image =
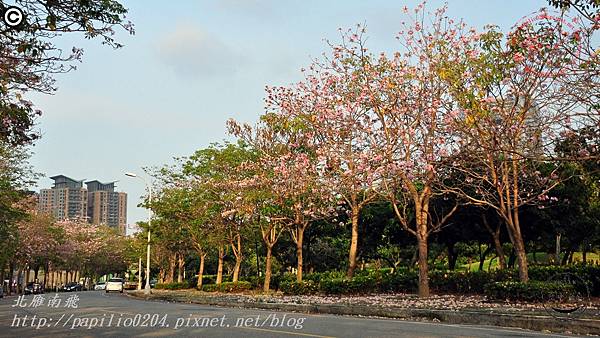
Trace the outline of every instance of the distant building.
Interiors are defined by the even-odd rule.
[[[62,175],[50,177],[54,180],[54,186],[49,189],[41,189],[38,200],[38,211],[52,214],[58,220],[75,219],[85,219],[92,224],[105,225],[118,228],[121,233],[125,235],[127,220],[127,194],[123,192],[116,192],[114,182],[104,183],[95,180],[86,182],[87,189],[83,187],[83,181],[78,181]]]
[[[62,175],[49,177],[54,180],[54,186],[50,189],[41,189],[38,201],[38,211],[52,214],[57,220],[76,219],[84,219],[87,217],[88,203],[87,205],[88,198],[87,189],[83,187],[83,181],[78,181]]]
[[[95,180],[86,182],[88,194],[88,207],[87,214],[91,223],[96,224],[104,224],[113,227],[118,227],[123,234],[127,221],[127,194],[123,192],[114,192],[115,182],[103,183]]]

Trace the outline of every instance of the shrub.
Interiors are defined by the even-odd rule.
[[[288,273],[281,274],[272,274],[270,282],[270,289],[281,290],[281,283],[290,283],[296,281],[296,274]],[[246,280],[251,283],[253,288],[262,289],[265,279],[264,275],[259,277],[255,275],[250,276],[244,278]]]
[[[178,290],[181,289],[189,289],[190,287],[189,283],[187,282],[177,283],[179,282],[174,282],[172,283],[162,283],[156,284],[155,289]]]
[[[590,296],[596,297],[600,296],[600,266],[588,265],[578,264],[580,265],[558,266],[537,266],[529,268],[529,276],[531,280],[547,281],[557,277],[557,281],[561,278],[560,274],[570,274],[577,277],[572,279],[576,287],[577,291],[582,294],[589,292]]]
[[[575,289],[573,285],[565,283],[555,282],[530,281],[526,283],[515,281],[508,281],[504,282],[496,282],[486,285],[485,290],[485,295],[492,299],[503,300],[534,301],[540,301],[558,299],[575,294]]]
[[[263,286],[264,282],[264,276],[259,277],[255,275],[251,275],[253,276],[249,276],[245,277],[245,280],[249,282],[252,286],[252,288],[260,288]]]
[[[412,292],[416,290],[418,285],[418,276],[417,272],[413,271],[399,271],[395,273],[383,276],[379,289],[383,292]]]
[[[237,292],[252,289],[252,283],[245,281],[238,281],[237,283],[229,282],[224,282],[220,284],[211,284],[203,285],[202,291],[211,292],[219,291],[220,292]]]
[[[327,294],[359,294],[380,291],[382,283],[382,278],[367,274],[354,276],[352,279],[343,278],[321,279],[319,286],[320,291]]]
[[[470,272],[472,271],[464,272],[450,271],[446,272],[442,271],[433,271],[429,273],[430,283],[431,288],[439,292],[478,293],[483,293],[486,285],[490,283],[508,281],[513,280],[515,273],[511,270],[498,270],[490,272],[482,271]]]
[[[346,276],[346,272],[341,271],[337,271],[333,270],[335,271],[330,271],[313,273],[305,274],[304,276],[304,280],[312,280],[313,282],[320,283],[321,280],[326,279],[344,278]]]
[[[301,282],[293,281],[291,282],[287,281],[280,283],[280,290],[286,294],[297,295],[307,295],[316,294],[319,290],[319,285],[311,280],[307,280]]]
[[[381,283],[381,275],[377,276],[370,274],[363,275],[358,275],[353,277],[352,279],[348,280],[347,286],[349,293],[359,293],[357,294],[365,293],[369,293],[379,291]]]
[[[318,273],[310,273],[305,275],[304,281],[313,283],[309,285],[297,285],[294,274],[277,275],[279,289],[288,294],[300,294],[314,292],[314,288],[318,288],[319,292],[330,294],[349,294],[379,292],[415,292],[418,287],[418,272],[404,269],[397,270],[393,273],[389,270],[366,269],[357,271],[353,279],[346,279],[344,271],[330,271]],[[487,287],[489,284],[517,281],[518,275],[516,269],[503,269],[505,270],[463,272],[459,271],[430,271],[429,276],[430,287],[437,292],[448,293],[473,293],[486,294],[493,291]],[[600,292],[600,267],[588,265],[577,265],[573,266],[535,266],[529,268],[530,281],[536,285],[528,287],[521,299],[526,300],[527,296],[534,292],[534,286],[539,288],[555,276],[567,273],[579,277],[581,281],[571,282],[572,288],[581,295],[585,296],[588,289],[591,296],[598,296]],[[558,284],[564,281],[557,279]]]
[[[202,280],[203,284],[215,284],[217,275],[208,274],[204,274]],[[222,282],[231,282],[232,280],[232,276],[230,275],[223,275],[222,278]],[[191,280],[190,284],[197,284],[197,276],[194,276]]]
[[[348,293],[348,280],[344,278],[335,278],[331,279],[323,279],[320,281],[319,288],[320,291],[327,294],[341,294]]]
[[[392,274],[391,271],[364,270],[358,271],[352,279],[345,278],[345,273],[337,271],[314,274],[309,274],[305,281],[310,281],[316,285],[318,284],[318,290],[323,293],[328,294],[357,294],[377,292],[402,291],[411,291],[416,290],[417,284],[417,273],[404,271]]]

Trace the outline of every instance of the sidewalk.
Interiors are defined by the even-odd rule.
[[[129,296],[151,300],[191,303],[229,307],[250,308],[295,312],[396,318],[417,321],[435,321],[453,324],[468,324],[513,327],[546,332],[600,335],[600,304],[596,302],[582,313],[573,316],[553,314],[552,310],[546,310],[542,304],[525,304],[489,302],[482,296],[461,296],[447,295],[433,296],[427,299],[421,299],[411,294],[394,294],[359,296],[293,296],[250,294],[232,294],[210,293],[191,290],[168,291],[164,290],[152,290],[152,294],[147,297],[140,291],[127,292]]]

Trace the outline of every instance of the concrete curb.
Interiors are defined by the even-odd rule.
[[[217,300],[206,297],[192,297],[179,294],[163,295],[156,294],[148,296],[134,293],[127,293],[128,296],[140,299],[169,301],[238,308],[262,309],[267,310],[307,313],[312,313],[342,315],[407,319],[422,318],[434,320],[449,324],[462,324],[485,325],[505,327],[515,327],[537,331],[546,331],[587,335],[600,335],[600,320],[592,319],[586,319],[558,318],[550,316],[530,315],[500,313],[489,311],[420,309],[397,308],[376,306],[363,306],[324,304],[291,304],[248,302],[234,302]]]

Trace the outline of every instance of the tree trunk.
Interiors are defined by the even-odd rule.
[[[49,275],[49,279],[47,288],[52,289],[54,289],[55,282],[55,278],[56,274],[54,270],[52,270]]]
[[[138,281],[136,286],[137,290],[141,290],[142,286],[142,260],[141,256],[139,256],[138,261]],[[162,267],[161,270],[162,272]],[[160,277],[160,272],[159,275]],[[161,282],[162,284],[162,281]]]
[[[359,212],[360,212],[359,208],[355,207],[352,211],[351,224],[352,227],[351,242],[349,254],[349,264],[347,272],[347,277],[352,279],[357,263],[358,239]]]
[[[259,257],[258,242],[259,241],[255,240],[255,245],[256,263],[257,275],[258,281],[260,278],[260,261]]]
[[[502,218],[504,219],[508,234],[513,245],[513,249],[516,255],[516,259],[518,264],[519,280],[524,283],[528,282],[529,279],[528,274],[528,266],[526,252],[526,248],[521,231],[519,213],[519,207],[515,197],[518,196],[518,187],[517,180],[514,179],[515,182],[512,187],[512,194],[507,192],[507,195],[511,196],[503,207],[501,214]],[[518,177],[516,162],[513,161],[512,168],[514,178]]]
[[[523,240],[520,233],[514,234],[515,238],[514,248],[515,248],[516,257],[518,265],[519,279],[520,281],[525,283],[528,282],[528,267],[525,246]]]
[[[572,250],[571,250],[570,254],[569,254],[567,263],[570,265],[573,264],[573,260],[574,252],[576,251]]]
[[[205,263],[206,253],[202,252],[200,252],[198,253],[200,261],[199,268],[197,284],[197,289],[200,290],[202,289],[202,284],[204,268]]]
[[[175,271],[176,258],[176,254],[174,253],[169,256],[169,268],[166,280],[166,283],[173,283]]]
[[[428,272],[428,260],[427,262],[428,254],[428,247],[427,238],[426,234],[421,234],[419,233],[417,237],[418,241],[418,250],[419,280],[418,291],[419,297],[426,298],[424,297],[429,297],[430,293],[429,287]]]
[[[483,269],[485,260],[487,256],[490,252],[491,251],[491,247],[487,247],[485,251],[481,254],[480,255],[480,260],[479,269],[477,270],[482,271]],[[491,262],[490,260],[490,264],[491,266]],[[488,265],[488,269],[489,271],[489,267]]]
[[[512,269],[513,268],[514,268],[516,258],[515,253],[514,247],[513,250],[512,250],[508,260],[507,266]]]
[[[297,282],[302,282],[303,276],[303,242],[305,226],[298,226],[296,230],[296,243],[297,265]]]
[[[415,212],[415,216],[416,226],[415,230],[417,239],[418,251],[419,278],[418,293],[419,297],[424,298],[429,297],[430,293],[428,275],[428,233],[427,229],[428,221],[428,204],[424,203],[423,199],[419,199]]]
[[[164,276],[165,272],[163,267],[162,266],[159,268],[158,283],[164,283]],[[141,263],[141,259],[140,257],[140,261]],[[140,275],[141,277],[141,273],[140,271]],[[141,278],[140,279],[141,281]]]
[[[178,256],[178,274],[177,281],[178,283],[182,283],[183,281],[183,276],[185,267],[184,264],[185,262],[184,257],[182,253],[179,253]]]
[[[48,280],[48,276],[50,268],[50,265],[48,261],[46,261],[44,269],[44,276],[43,283],[43,287],[45,290]]]
[[[236,259],[234,267],[232,281],[233,283],[237,283],[239,278],[240,268],[241,270],[241,265],[242,261],[236,257]]]
[[[500,270],[502,270],[506,268],[506,262],[505,255],[503,249],[502,244],[500,240],[500,235],[498,231],[498,236],[494,235],[493,238],[493,242],[494,246],[498,259],[498,266]]]
[[[505,253],[504,253],[500,237],[501,233],[501,224],[499,223],[493,231],[488,222],[486,215],[482,213],[482,218],[484,226],[490,234],[492,238],[495,250],[498,257],[499,269],[501,270],[506,268],[506,264]]]
[[[14,262],[11,261],[9,264],[9,278],[8,295],[10,296],[14,292],[13,287],[14,271],[15,267]]]
[[[237,237],[237,242],[235,247],[233,243],[232,244],[232,248],[234,253],[235,259],[235,264],[234,268],[232,281],[233,283],[237,283],[238,282],[241,265],[243,257],[242,254],[241,241],[241,237],[239,234]]]
[[[216,284],[218,285],[222,283],[223,266],[224,254],[224,250],[223,245],[220,245],[218,251],[218,266],[217,271]]]
[[[31,270],[29,265],[27,263],[26,267],[25,274],[24,284],[22,285],[27,286],[25,285],[29,282],[30,276],[30,272]]]
[[[491,270],[492,265],[494,262],[494,260],[498,257],[496,256],[494,257],[492,257],[488,266],[487,272],[490,272]]]
[[[455,250],[454,251],[455,243],[453,242],[447,244],[448,258],[448,267],[451,271],[455,270],[457,260],[458,256]]]
[[[266,261],[265,268],[265,277],[264,281],[263,290],[264,292],[268,292],[270,288],[271,271],[272,255],[272,246],[267,245]]]
[[[559,233],[556,234],[555,253],[555,265],[560,265],[561,259],[560,260],[561,244],[561,234]]]
[[[587,250],[588,246],[585,244],[583,245],[582,256],[582,264],[585,265],[586,265],[587,261]]]
[[[21,276],[22,276],[23,272],[23,267],[19,267],[17,274],[17,280],[18,282],[20,278],[21,279],[20,283],[17,283],[17,293],[24,293],[23,287],[24,285],[24,281]]]

